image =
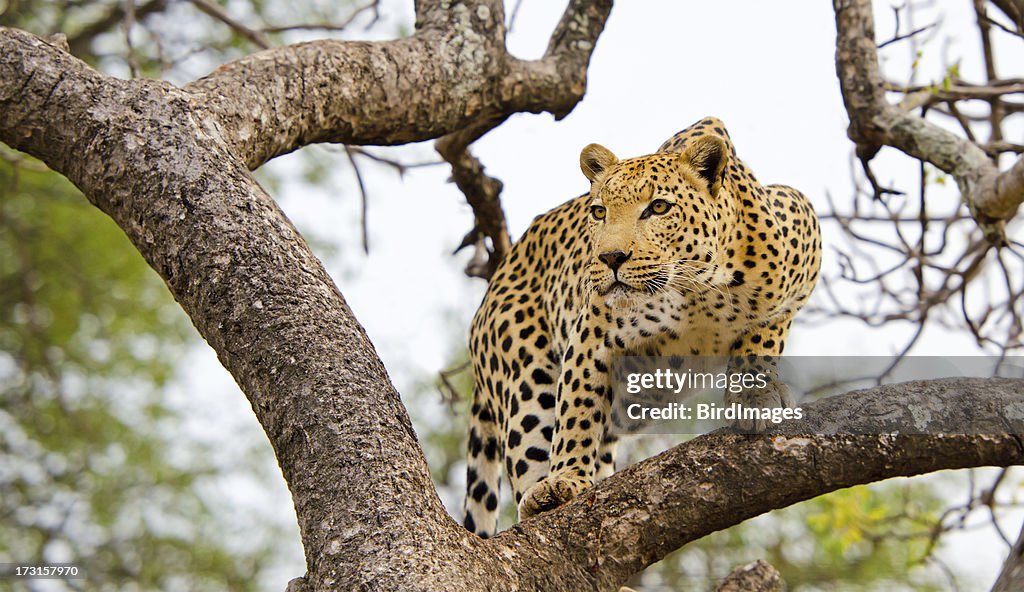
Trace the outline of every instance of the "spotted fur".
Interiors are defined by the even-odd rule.
[[[483,537],[496,533],[499,484],[502,461],[522,518],[567,502],[614,469],[615,436],[608,431],[611,402],[610,368],[612,355],[728,356],[736,360],[781,354],[792,318],[808,298],[818,278],[821,239],[817,219],[807,199],[795,189],[778,185],[762,186],[741,162],[721,121],[709,117],[676,134],[654,154],[620,161],[608,150],[593,143],[581,152],[581,168],[592,185],[591,190],[537,218],[500,264],[472,324],[470,339],[475,385],[470,432],[465,527]],[[745,404],[776,407],[791,405],[785,386],[773,382],[766,388],[730,397]],[[764,425],[740,425],[757,431]]]

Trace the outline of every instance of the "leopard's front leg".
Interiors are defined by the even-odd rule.
[[[608,420],[611,398],[610,349],[605,343],[601,329],[594,324],[595,315],[586,310],[577,321],[563,355],[556,399],[556,418],[548,474],[527,491],[518,506],[520,518],[525,518],[557,507],[571,500],[594,483],[600,445]]]
[[[739,374],[762,375],[767,379],[764,386],[752,388],[738,392],[727,390],[725,398],[725,404],[737,403],[745,407],[770,408],[789,408],[793,406],[793,399],[788,386],[778,377],[777,360],[781,355],[785,345],[785,341],[794,313],[789,313],[770,323],[752,328],[743,334],[732,347],[730,353],[730,372]],[[769,424],[763,419],[737,419],[732,425],[741,431],[760,433],[766,430]]]

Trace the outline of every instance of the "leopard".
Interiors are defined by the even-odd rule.
[[[484,539],[496,533],[502,463],[510,485],[520,520],[560,506],[614,472],[616,444],[621,434],[611,429],[611,408],[615,398],[610,369],[613,356],[634,355],[683,356],[722,356],[730,360],[772,360],[781,355],[794,317],[807,301],[818,279],[821,256],[820,225],[809,200],[800,191],[784,185],[762,185],[742,162],[722,121],[708,116],[672,136],[653,154],[621,160],[600,144],[589,144],[580,153],[580,167],[591,189],[536,218],[498,264],[470,326],[469,345],[474,387],[470,416],[464,526]],[[792,397],[784,384],[774,380],[739,393],[726,392],[726,402],[772,408],[792,406]],[[733,427],[758,432],[766,428],[760,420],[739,420]]]

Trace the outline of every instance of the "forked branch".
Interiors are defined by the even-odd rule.
[[[845,105],[850,119],[849,135],[856,145],[858,156],[869,160],[883,145],[892,146],[920,160],[930,163],[954,177],[972,214],[992,242],[1001,245],[1006,243],[1003,229],[1005,222],[1013,217],[1024,198],[1024,160],[1019,159],[1013,167],[1001,173],[983,148],[889,102],[885,95],[886,87],[879,69],[871,0],[834,0],[837,32],[836,66]]]

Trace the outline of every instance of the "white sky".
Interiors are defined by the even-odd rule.
[[[504,181],[503,201],[513,237],[519,237],[533,217],[589,189],[577,165],[580,147],[599,141],[622,158],[652,152],[670,135],[708,114],[724,120],[741,156],[764,183],[785,183],[801,189],[823,210],[826,191],[840,203],[852,196],[849,162],[852,146],[846,137],[846,118],[835,74],[834,17],[830,2],[693,1],[619,0],[592,57],[587,96],[564,122],[554,122],[550,115],[517,115],[473,147],[489,172]],[[443,167],[412,170],[402,182],[389,172],[368,167],[371,253],[365,257],[359,248],[358,194],[342,154],[336,154],[337,170],[330,183],[314,188],[294,180],[299,158],[283,157],[268,166],[287,180],[277,197],[300,229],[337,246],[339,255],[320,254],[360,321],[366,328],[400,392],[406,392],[444,367],[457,340],[463,337],[485,287],[482,281],[465,278],[461,271],[469,252],[454,258],[449,255],[473,222],[470,210]],[[815,329],[800,326],[793,331],[787,353],[881,354],[896,351],[906,333],[899,328],[872,332],[853,322]],[[211,403],[219,425],[255,423],[242,395],[208,396],[235,388],[208,349],[195,364],[199,369],[184,389]],[[541,54],[565,4],[561,2],[525,0],[508,43],[514,54],[530,59]],[[976,58],[979,45],[969,1],[938,2],[952,38],[945,55],[966,57],[961,71],[967,78],[981,81]],[[1005,550],[982,541],[968,542],[993,550],[973,564],[980,582],[993,578]],[[926,344],[917,352],[951,354],[975,351],[967,340],[943,334],[941,343]],[[916,179],[916,165],[898,157],[893,164],[878,166],[879,180]],[[385,14],[411,28],[412,2],[385,1]],[[417,159],[435,158],[430,144],[397,150],[375,150],[381,154]],[[921,63],[922,82],[941,78],[941,57],[934,52]],[[906,48],[899,48],[886,65],[896,79],[907,72]],[[891,11],[886,2],[876,2],[880,37],[892,31]],[[1012,63],[1020,71],[1024,59]]]

